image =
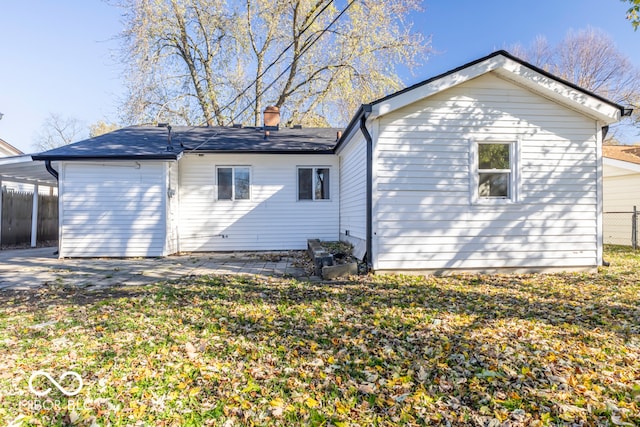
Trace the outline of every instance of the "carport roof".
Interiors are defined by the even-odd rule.
[[[52,186],[56,186],[58,181],[47,171],[44,163],[32,160],[32,155],[21,155],[9,157],[0,158],[0,180],[5,181]]]
[[[236,128],[232,127],[204,127],[172,126],[171,131],[171,139],[167,127],[133,126],[34,155],[34,160],[134,160],[138,159],[157,160],[177,160],[183,153],[191,151],[214,153],[252,153],[305,154],[309,153],[322,154],[332,153],[337,140],[338,129],[326,128],[291,128],[269,129],[257,127]]]

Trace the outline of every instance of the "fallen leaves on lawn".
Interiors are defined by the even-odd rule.
[[[513,275],[463,275],[444,278],[391,276],[364,277],[347,283],[309,283],[262,277],[199,277],[179,282],[89,292],[51,287],[31,292],[0,293],[0,417],[7,425],[17,420],[24,425],[222,425],[324,425],[328,426],[415,425],[531,426],[556,425],[636,425],[640,423],[640,269],[640,262],[631,251],[618,250],[609,254],[613,266],[596,274]],[[54,390],[51,399],[58,407],[37,406],[27,387],[29,375],[36,369],[51,371],[55,378],[68,369],[80,373],[85,383],[81,393],[72,400]]]

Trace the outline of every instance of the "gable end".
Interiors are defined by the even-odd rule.
[[[561,79],[554,76],[503,51],[499,51],[490,55],[418,84],[373,102],[371,118],[375,118],[390,113],[420,100],[461,84],[487,73],[494,72],[503,78],[552,100],[600,121],[604,125],[613,123],[619,120],[622,115],[628,112],[623,107]]]

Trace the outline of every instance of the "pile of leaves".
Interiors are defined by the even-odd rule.
[[[260,277],[224,276],[189,278],[179,282],[107,289],[93,292],[52,287],[36,291],[0,294],[0,418],[5,424],[40,425],[238,425],[322,425],[326,426],[457,425],[484,426],[607,425],[630,426],[640,424],[640,261],[634,252],[620,248],[607,248],[611,266],[593,274],[512,275],[463,275],[451,277],[365,276],[340,285]],[[79,373],[85,385],[77,396],[67,397],[43,378],[33,381],[36,389],[53,388],[49,396],[37,398],[29,390],[29,378],[34,370],[48,371],[57,380],[65,370]]]

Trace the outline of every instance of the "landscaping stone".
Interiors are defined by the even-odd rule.
[[[353,262],[349,262],[349,263],[327,266],[322,267],[321,273],[324,280],[330,280],[342,277],[358,274],[358,267],[357,263]]]
[[[314,263],[315,267],[314,274],[317,276],[322,276],[322,269],[325,267],[334,265],[334,260],[332,255],[326,251],[319,239],[309,239],[308,242],[308,251],[310,256]]]
[[[317,239],[308,240],[308,251],[309,255],[313,261],[315,268],[314,274],[321,277],[326,280],[330,280],[341,277],[358,274],[358,263],[353,261],[348,261],[354,259],[348,253],[344,252],[345,247],[340,248],[342,252],[330,253],[324,245],[325,244],[335,248],[335,242],[324,243]]]

